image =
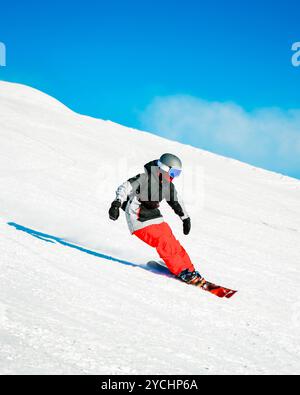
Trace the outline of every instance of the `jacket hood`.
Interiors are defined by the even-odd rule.
[[[158,164],[158,160],[154,160],[144,165],[144,167],[146,171],[149,174],[147,175],[151,175],[152,171],[153,166],[154,167],[157,167],[157,170],[159,170]]]
[[[157,159],[158,160],[154,160],[146,164],[145,165],[144,167],[148,175],[153,176],[153,175],[158,178],[159,178],[159,174],[162,174],[163,178],[162,181],[171,183],[174,180],[167,174],[169,173],[164,172],[159,168],[158,164],[159,160]],[[157,168],[155,170],[155,172],[153,168]]]

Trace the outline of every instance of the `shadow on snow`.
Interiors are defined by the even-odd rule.
[[[93,251],[88,249],[66,241],[58,237],[40,232],[9,221],[8,225],[13,227],[20,231],[24,232],[34,237],[49,243],[53,243],[54,244],[58,243],[62,245],[82,252],[93,256],[122,264],[127,266],[136,267],[141,267],[140,265],[113,257],[108,255]]]
[[[146,265],[140,265],[127,261],[123,260],[104,254],[85,248],[64,240],[58,237],[40,232],[21,225],[17,224],[13,222],[9,222],[8,225],[15,228],[16,230],[21,231],[30,235],[36,238],[45,242],[55,244],[59,244],[79,251],[99,258],[114,262],[120,263],[120,264],[132,267],[144,269],[151,272],[162,275],[167,275],[166,270],[161,270],[155,265],[155,261],[151,261]]]

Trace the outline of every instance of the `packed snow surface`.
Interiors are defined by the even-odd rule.
[[[300,374],[300,181],[249,166],[239,162],[112,123],[76,114],[49,96],[25,86],[0,81],[0,373],[5,374],[268,374]],[[224,300],[147,269],[146,262],[157,258],[156,252],[129,234],[123,214],[117,223],[109,221],[107,212],[118,184],[142,171],[146,162],[157,158],[166,151],[178,154],[184,162],[184,177],[176,182],[183,191],[194,229],[189,237],[183,236],[181,220],[164,204],[162,209],[175,234],[190,254],[197,268],[207,279],[240,290],[232,300]],[[107,260],[106,255],[126,262]],[[10,221],[24,228],[9,225]]]

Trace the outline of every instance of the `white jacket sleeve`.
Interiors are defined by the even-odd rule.
[[[136,192],[143,181],[146,177],[145,173],[137,175],[137,176],[130,179],[121,185],[117,190],[116,195],[116,199],[120,201],[121,203],[122,204],[127,201],[127,200],[132,194],[136,193]]]
[[[116,200],[119,200],[121,203],[122,204],[127,200],[132,191],[133,190],[132,185],[129,181],[127,181],[120,186],[119,187],[116,192]]]

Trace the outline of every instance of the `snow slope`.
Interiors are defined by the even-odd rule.
[[[28,87],[0,81],[0,361],[0,373],[5,374],[67,374],[72,373],[89,374],[300,374],[300,296],[298,289],[300,281],[300,182],[152,135],[76,114],[52,98]],[[239,294],[229,301],[220,300],[211,295],[145,269],[146,262],[156,257],[155,252],[130,235],[123,216],[116,224],[108,220],[107,211],[117,186],[126,179],[140,172],[146,161],[156,158],[165,151],[171,151],[181,156],[185,165],[185,197],[193,222],[193,231],[190,237],[183,237],[180,220],[166,207],[162,207],[176,235],[184,244],[200,272],[209,279],[240,290]],[[50,235],[41,237],[29,230],[25,233],[10,225],[8,221]],[[135,265],[108,260],[89,251],[119,258]],[[85,249],[69,248],[75,244]]]

